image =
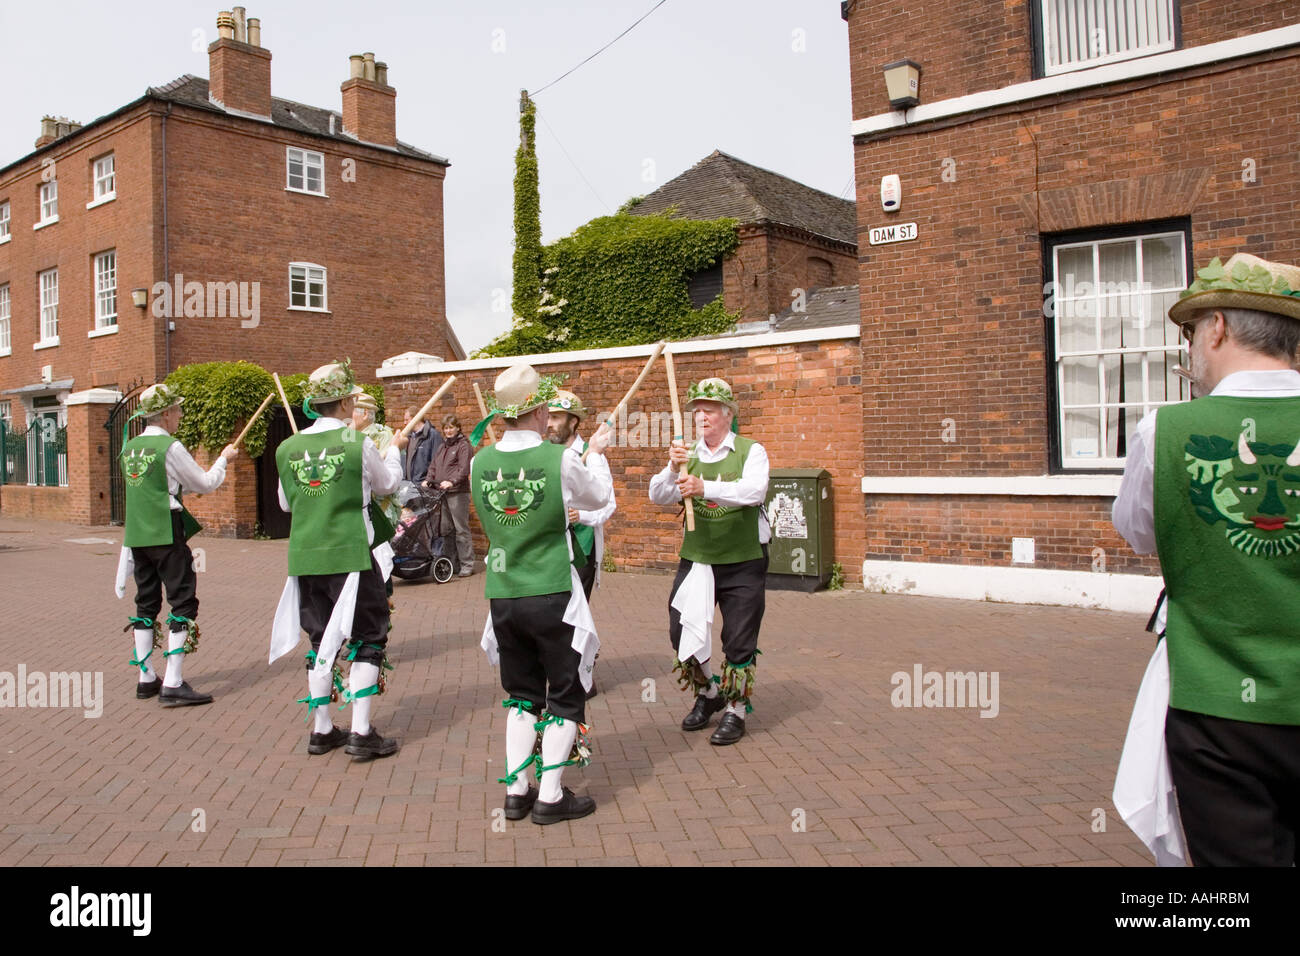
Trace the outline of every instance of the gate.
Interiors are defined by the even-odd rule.
[[[123,443],[123,425],[137,409],[144,386],[143,381],[138,381],[127,388],[123,396],[111,411],[105,426],[109,434],[110,474],[110,496],[111,524],[121,526],[124,522],[124,483],[120,459]],[[130,423],[129,439],[138,436],[145,426],[142,419],[136,419]]]
[[[273,539],[288,538],[290,530],[290,515],[280,508],[278,500],[279,479],[275,459],[276,450],[281,443],[293,434],[285,409],[278,402],[270,415],[265,450],[257,462],[258,522],[262,534]],[[312,424],[299,409],[294,409],[295,421],[300,429]]]

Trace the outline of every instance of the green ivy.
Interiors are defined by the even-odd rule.
[[[513,264],[512,308],[515,317],[536,315],[541,297],[542,256],[539,187],[539,170],[535,145],[536,106],[528,97],[526,91],[521,91],[520,110],[520,142],[516,154],[516,173],[514,181],[514,215],[515,245]]]
[[[733,327],[738,317],[724,309],[721,296],[701,309],[692,309],[688,289],[689,276],[720,261],[738,245],[737,222],[733,218],[703,221],[672,218],[671,211],[651,216],[616,215],[594,219],[570,235],[542,248],[543,291],[532,318],[517,309],[514,327],[475,355],[489,357],[542,353],[560,350],[622,346],[722,333]]]
[[[239,361],[192,364],[178,368],[167,377],[166,384],[184,395],[183,415],[176,436],[188,448],[205,447],[216,453],[237,436],[239,430],[275,387],[271,374],[254,363]],[[249,431],[241,449],[255,459],[265,451],[268,426],[273,413],[269,406]],[[300,409],[303,399],[303,390],[308,377],[306,372],[280,376],[290,406]],[[375,420],[385,423],[383,386],[362,384],[362,388],[376,398],[379,409]],[[282,405],[277,394],[272,405]]]
[[[832,591],[844,589],[844,573],[842,563],[836,562],[831,565],[828,589]]]

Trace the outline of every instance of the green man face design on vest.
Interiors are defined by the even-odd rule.
[[[127,453],[123,458],[123,475],[127,483],[133,487],[140,486],[147,474],[150,466],[156,457],[156,452],[152,450],[136,449]]]
[[[1193,435],[1185,447],[1185,457],[1191,480],[1189,498],[1199,517],[1211,525],[1221,520],[1227,524],[1225,533],[1231,545],[1248,555],[1268,558],[1300,552],[1300,445],[1274,444],[1259,441],[1249,442],[1243,432],[1235,443],[1219,436]]]
[[[290,459],[289,463],[296,479],[305,494],[313,497],[325,494],[342,473],[341,468],[345,458],[344,448],[340,447],[324,448],[315,458],[308,452],[304,452],[302,457]]]
[[[504,477],[500,468],[495,479],[484,477],[480,481],[483,496],[498,522],[504,526],[517,526],[525,522],[529,512],[539,507],[544,498],[546,475],[544,469],[531,469],[525,470],[521,468],[517,476]]]
[[[695,516],[707,520],[716,519],[724,516],[734,510],[733,508],[699,498],[693,498]]]

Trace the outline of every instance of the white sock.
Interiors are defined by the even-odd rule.
[[[743,720],[746,716],[746,709],[744,701],[733,701],[728,704],[726,708],[726,712],[733,714]]]
[[[535,715],[511,706],[506,713],[506,752],[507,774],[519,767],[532,753],[536,742]],[[529,788],[529,768],[525,768],[517,777],[514,783],[507,785],[507,793],[511,795],[525,795]]]
[[[154,632],[151,628],[135,628],[134,633],[136,659],[144,663],[144,670],[139,671],[139,682],[141,683],[153,681],[157,676],[152,666],[153,657],[145,659],[152,649]]]
[[[703,694],[707,699],[712,699],[717,697],[718,693],[717,685],[712,681],[712,675],[709,659],[699,663],[699,669],[707,681],[707,686]]]
[[[542,739],[542,751],[543,767],[559,764],[568,759],[572,751],[577,732],[577,722],[565,717],[563,724],[553,723],[546,727]],[[539,801],[546,803],[556,803],[562,798],[561,782],[562,766],[542,773],[539,784]]]
[[[329,698],[331,691],[332,677],[331,672],[327,671],[319,674],[314,668],[308,672],[309,692],[310,698]],[[329,709],[329,703],[327,699],[325,703],[313,708],[314,732],[320,734],[327,734],[333,729],[332,720]]]
[[[349,689],[354,694],[377,683],[379,667],[373,664],[354,662],[351,667],[349,678]],[[351,702],[352,714],[352,732],[364,736],[370,733],[370,711],[374,694]]]
[[[169,688],[179,688],[183,682],[182,671],[184,653],[176,653],[166,657],[166,670],[163,685]],[[170,631],[168,637],[168,651],[174,651],[183,646],[188,637],[188,627],[179,631]]]

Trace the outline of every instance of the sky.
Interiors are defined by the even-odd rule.
[[[518,91],[536,91],[543,241],[552,242],[597,216],[613,213],[628,197],[647,194],[718,149],[836,195],[854,198],[847,26],[840,17],[838,0],[667,0],[614,45],[548,89],[541,89],[591,55],[656,6],[657,0],[480,0],[275,2],[249,1],[246,16],[261,19],[262,45],[272,53],[272,95],[338,111],[350,54],[370,51],[389,66],[389,83],[395,87],[398,139],[451,161],[444,194],[447,312],[460,340],[471,351],[508,329],[514,159],[518,138]],[[0,60],[0,166],[31,152],[42,115],[55,113],[86,123],[185,73],[208,77],[207,44],[216,38],[216,14],[233,3],[113,3],[60,0],[31,4],[2,0],[0,26],[6,54]]]

